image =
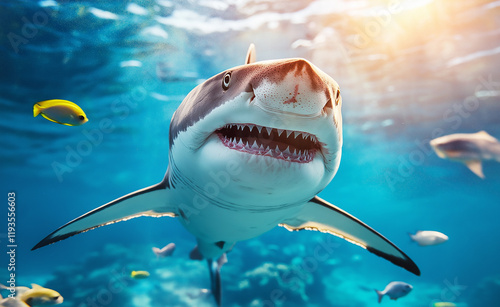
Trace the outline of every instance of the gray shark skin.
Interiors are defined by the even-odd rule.
[[[196,254],[207,259],[211,274],[212,288],[217,304],[221,305],[220,268],[225,262],[225,253],[231,250],[236,242],[256,237],[279,225],[291,231],[314,230],[336,235],[369,251],[417,275],[421,273],[413,261],[390,241],[353,216],[316,196],[322,190],[328,185],[338,170],[341,155],[342,139],[341,97],[338,83],[305,59],[289,59],[255,62],[255,50],[251,44],[244,65],[232,68],[214,76],[192,90],[173,115],[170,126],[169,166],[162,182],[124,196],[84,214],[54,231],[36,245],[33,250],[98,227],[141,216],[163,216],[176,217],[197,239]]]
[[[439,157],[441,158],[459,162],[464,164],[475,174],[479,177],[485,179],[482,168],[482,160],[494,160],[500,162],[500,142],[485,131],[480,131],[480,132],[468,134],[463,133],[457,134],[451,134],[434,139],[429,142],[431,146]]]

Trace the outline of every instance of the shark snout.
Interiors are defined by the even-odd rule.
[[[305,116],[316,116],[321,114],[325,109],[334,107],[338,89],[338,85],[328,76],[305,59],[292,59],[275,68],[271,71],[267,72],[265,77],[258,81],[254,88],[255,102],[258,106],[267,111],[300,115]]]

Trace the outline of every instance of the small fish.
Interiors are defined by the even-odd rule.
[[[457,305],[453,303],[449,302],[436,302],[431,306],[436,307],[456,307]]]
[[[448,135],[431,140],[430,144],[436,153],[441,158],[463,163],[475,174],[481,178],[485,178],[482,168],[482,160],[495,160],[500,162],[500,142],[485,131],[481,131],[473,134],[454,134]]]
[[[45,118],[50,121],[64,125],[72,126],[76,126],[81,125],[87,122],[88,118],[84,112],[79,106],[72,102],[66,100],[56,99],[38,102],[34,104],[33,109],[33,113],[34,117],[40,114]]]
[[[63,301],[63,297],[56,291],[46,288],[40,286],[36,284],[31,284],[32,288],[26,287],[15,287],[16,296],[16,300],[20,301],[30,306],[45,306],[61,304]],[[24,305],[20,304],[15,305],[15,303],[10,300],[4,300],[0,302],[5,305],[0,305],[1,306],[12,306],[19,307]],[[0,288],[5,289],[11,289],[5,286],[1,285],[0,284]]]
[[[167,257],[172,255],[176,247],[175,243],[169,243],[169,244],[162,248],[153,247],[152,249],[153,251],[159,259],[160,258]]]
[[[130,276],[134,279],[144,279],[150,276],[150,273],[146,271],[132,271]]]
[[[446,242],[448,240],[448,236],[442,233],[435,231],[418,231],[414,234],[409,233],[410,238],[421,246],[425,246],[436,245]]]
[[[378,302],[380,303],[384,295],[387,295],[390,299],[394,300],[398,300],[397,299],[405,296],[411,291],[413,287],[411,285],[404,282],[396,281],[392,282],[390,282],[385,288],[383,291],[379,291],[375,289],[376,292],[378,296]]]

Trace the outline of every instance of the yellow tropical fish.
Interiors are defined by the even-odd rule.
[[[435,302],[433,305],[433,307],[456,307],[457,305],[451,302]]]
[[[132,271],[131,274],[131,278],[138,279],[144,279],[150,276],[150,273],[146,271]]]
[[[31,284],[32,288],[26,287],[15,287],[15,291],[16,295],[15,301],[11,299],[7,299],[0,301],[0,306],[19,307],[24,306],[23,303],[27,306],[44,306],[61,304],[63,302],[63,298],[58,292],[51,289],[45,288],[40,286],[36,284]],[[0,284],[0,289],[11,289]]]
[[[40,114],[45,118],[50,121],[64,125],[72,126],[76,126],[81,125],[87,122],[88,118],[84,112],[79,106],[72,102],[66,100],[56,99],[39,102],[33,105],[33,111],[34,117]]]

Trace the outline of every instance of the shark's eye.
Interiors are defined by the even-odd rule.
[[[229,87],[231,79],[231,72],[226,72],[223,78],[222,82],[222,86],[223,90],[227,90]]]
[[[335,101],[335,105],[338,106],[340,97],[340,91],[338,88],[336,95]]]

